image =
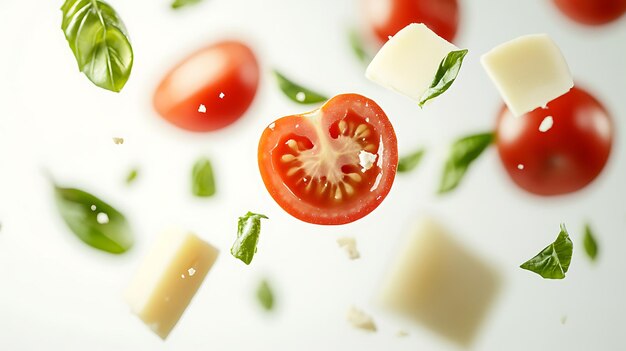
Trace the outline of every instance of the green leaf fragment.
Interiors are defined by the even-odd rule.
[[[200,158],[195,164],[192,170],[192,194],[198,197],[210,197],[214,195],[216,191],[215,181],[214,177],[213,170],[210,160],[206,158]]]
[[[73,233],[85,243],[97,249],[115,254],[124,253],[132,247],[134,242],[132,230],[124,215],[110,205],[91,194],[81,190],[72,188],[64,188],[55,186],[56,205],[63,219]]]
[[[447,193],[455,189],[461,182],[471,164],[492,144],[495,138],[493,133],[489,132],[468,136],[460,139],[454,142],[452,146],[444,167],[443,173],[438,191],[439,194]]]
[[[129,78],[133,64],[133,51],[130,43],[125,25],[115,10],[102,0],[66,0],[61,9],[63,14],[62,29],[70,47],[77,61],[79,69],[97,86],[115,92],[121,91]]]
[[[269,219],[265,215],[248,212],[245,216],[239,217],[238,226],[237,237],[231,248],[231,254],[236,258],[248,265],[250,264],[257,250],[257,245],[259,238],[261,227],[261,219]]]
[[[365,49],[364,43],[362,38],[358,31],[354,28],[349,31],[349,40],[351,48],[356,57],[364,64],[369,64],[372,59]]]
[[[130,185],[131,184],[137,179],[138,175],[138,169],[132,169],[128,174],[126,177],[125,182],[126,180],[126,184]]]
[[[598,248],[594,233],[588,223],[585,226],[585,232],[583,241],[584,249],[587,255],[592,261],[596,260],[598,253]]]
[[[174,9],[178,9],[185,6],[190,5],[196,4],[201,2],[203,0],[174,0],[171,5],[172,8]]]
[[[293,82],[276,70],[272,73],[274,73],[280,89],[289,99],[300,104],[311,104],[323,102],[329,99],[325,96]]]
[[[423,157],[425,150],[424,149],[420,149],[404,156],[399,159],[397,172],[404,173],[409,172],[416,168],[420,162]]]
[[[545,248],[537,255],[521,265],[520,268],[534,272],[546,279],[564,279],[570,266],[573,250],[573,244],[571,240],[564,224],[560,225],[560,232],[556,240]]]
[[[267,311],[273,310],[274,304],[274,296],[271,288],[269,284],[266,280],[262,280],[257,289],[256,294],[258,300],[261,306]]]
[[[422,107],[428,101],[442,94],[449,89],[457,77],[462,65],[464,57],[468,54],[468,49],[463,49],[465,50],[452,51],[448,53],[446,57],[442,60],[436,73],[435,77],[428,90],[426,90],[420,99],[419,106]]]

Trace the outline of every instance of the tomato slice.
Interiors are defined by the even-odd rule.
[[[540,108],[517,118],[503,105],[497,120],[496,131],[496,141],[499,155],[503,165],[513,181],[521,188],[531,193],[544,196],[570,193],[583,188],[593,181],[605,167],[611,151],[614,131],[613,123],[606,109],[592,95],[577,86],[567,93],[549,103],[546,109]]]
[[[394,180],[398,163],[397,140],[392,126],[385,113],[374,101],[358,94],[343,94],[330,99],[320,109],[304,114],[280,118],[266,128],[261,137],[258,150],[258,158],[260,173],[267,189],[276,202],[288,213],[305,222],[328,225],[344,224],[360,219],[375,209],[387,195]]]
[[[239,41],[222,41],[203,48],[186,58],[165,75],[154,94],[153,103],[156,111],[165,119],[175,125],[186,130],[197,132],[213,131],[226,127],[242,117],[253,101],[259,84],[259,67],[255,56],[249,47]]]

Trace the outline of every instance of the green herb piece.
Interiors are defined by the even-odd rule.
[[[572,256],[573,248],[573,244],[571,240],[564,224],[561,224],[560,228],[560,232],[556,240],[531,259],[521,265],[520,268],[534,272],[546,279],[563,279],[569,268]]]
[[[289,99],[300,104],[312,104],[326,101],[329,99],[325,96],[313,91],[306,88],[293,82],[279,72],[275,70],[274,74],[281,90]]]
[[[137,179],[138,173],[138,169],[132,169],[128,174],[125,180],[127,182],[125,183],[129,185],[132,183]]]
[[[369,64],[372,59],[365,49],[364,43],[362,38],[357,29],[354,28],[349,31],[349,40],[351,48],[356,57],[364,64]]]
[[[585,226],[585,232],[583,242],[585,251],[588,256],[592,261],[596,260],[598,252],[598,248],[597,243],[595,239],[595,236],[588,223]]]
[[[469,50],[465,49],[463,50],[449,52],[445,58],[441,62],[437,71],[434,79],[430,87],[422,96],[419,102],[419,106],[422,107],[428,101],[442,94],[449,89],[455,80],[461,68],[463,60]]]
[[[420,149],[404,156],[399,159],[397,171],[400,173],[410,172],[418,165],[423,157],[425,151],[424,149]]]
[[[235,258],[239,259],[247,265],[250,264],[257,250],[257,245],[259,238],[261,227],[261,219],[269,219],[265,215],[248,212],[245,216],[239,217],[237,237],[231,248],[231,253]]]
[[[73,233],[85,243],[95,248],[114,254],[122,254],[131,248],[134,242],[132,231],[124,215],[108,204],[93,195],[81,190],[72,188],[64,188],[55,186],[56,204],[63,219]]]
[[[195,164],[192,171],[192,192],[194,196],[201,197],[210,197],[214,195],[216,191],[214,176],[212,166],[210,160],[204,158],[200,158]]]
[[[494,140],[494,133],[483,133],[465,137],[455,141],[451,148],[449,155],[444,166],[443,174],[438,191],[439,195],[452,191],[459,185],[472,162],[475,161]]]
[[[259,285],[256,292],[257,299],[263,308],[268,311],[272,310],[274,305],[274,296],[271,288],[267,281],[263,280]]]
[[[118,92],[123,88],[129,78],[133,64],[133,52],[124,23],[114,9],[104,1],[98,0],[66,0],[61,9],[63,14],[62,29],[78,64],[79,69],[97,86],[111,91]]]
[[[197,4],[203,0],[174,0],[171,5],[172,9],[176,9],[189,5]]]

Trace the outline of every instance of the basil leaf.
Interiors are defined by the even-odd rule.
[[[419,102],[419,106],[422,107],[428,101],[442,94],[449,89],[455,80],[460,70],[464,58],[468,52],[468,49],[449,52],[445,58],[441,62],[437,71],[434,79],[430,87],[422,96]]]
[[[365,49],[364,43],[361,36],[357,30],[353,28],[349,32],[349,40],[351,48],[356,57],[364,64],[369,64],[372,59]]]
[[[598,247],[593,232],[587,223],[585,226],[585,232],[583,242],[584,248],[586,253],[591,260],[594,261],[596,260],[598,252]]]
[[[66,0],[61,9],[63,14],[62,29],[78,64],[79,69],[97,86],[111,91],[118,92],[124,87],[130,75],[133,63],[133,52],[124,23],[114,9],[104,1],[98,0]]]
[[[257,250],[257,245],[260,233],[261,225],[261,219],[269,219],[265,215],[248,212],[245,216],[239,217],[237,237],[231,248],[231,253],[235,258],[239,259],[249,266]]]
[[[135,181],[138,175],[138,170],[136,169],[132,169],[128,174],[126,178],[126,184],[130,185],[132,183]]]
[[[488,146],[492,144],[494,140],[494,134],[489,132],[468,136],[455,141],[451,148],[450,153],[444,167],[443,173],[438,192],[440,195],[451,191],[459,185],[472,162],[476,160]]]
[[[301,86],[293,82],[279,72],[275,70],[274,74],[281,90],[289,99],[300,104],[310,104],[323,102],[329,99],[327,97],[318,93]]]
[[[560,228],[560,232],[556,240],[551,244],[545,248],[538,254],[534,257],[521,265],[520,268],[534,272],[546,279],[563,279],[569,268],[572,256],[573,249],[573,245],[568,233],[564,224],[561,224]]]
[[[212,166],[210,160],[205,158],[200,158],[195,164],[192,171],[192,192],[194,196],[201,197],[210,197],[214,195],[216,191],[215,183]]]
[[[72,188],[64,188],[55,186],[56,205],[63,219],[73,233],[85,243],[95,248],[114,254],[121,254],[131,248],[134,242],[132,231],[124,215],[108,204],[93,195],[81,190]]]
[[[263,280],[259,285],[257,289],[256,295],[259,302],[264,309],[268,311],[272,310],[274,305],[274,296],[271,288],[267,281]]]
[[[203,0],[174,0],[171,5],[172,9],[176,9],[189,5],[197,4]]]
[[[425,152],[424,148],[404,156],[399,159],[397,171],[400,173],[404,173],[412,171],[420,162]]]

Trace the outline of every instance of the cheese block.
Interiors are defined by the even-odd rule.
[[[141,264],[126,293],[126,300],[135,314],[159,336],[163,339],[167,337],[182,315],[218,256],[218,250],[193,234],[181,231],[167,231],[159,238]]]
[[[500,93],[504,101],[514,115],[520,116],[540,107],[545,107],[547,103],[568,92],[574,85],[573,79],[565,59],[556,44],[545,34],[523,36],[498,46],[482,56],[481,61],[484,68]]]
[[[499,279],[493,270],[458,243],[436,222],[430,218],[422,218],[402,246],[382,287],[381,302],[386,307],[409,317],[452,341],[465,346],[471,344],[488,309],[498,290]]]
[[[449,52],[460,50],[455,46],[440,37],[423,24],[410,24],[388,40],[376,55],[367,68],[366,77],[382,86],[407,96],[419,102],[423,95],[433,82],[440,64]]]

